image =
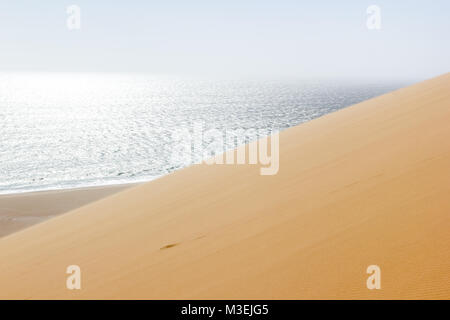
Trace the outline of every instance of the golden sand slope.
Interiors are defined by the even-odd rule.
[[[128,184],[124,185],[119,185],[63,190],[35,192],[7,195],[0,195],[0,237],[7,235],[58,215],[69,211],[123,190],[131,186]]]
[[[438,78],[382,96],[285,131],[280,136],[280,172],[274,176],[259,176],[259,166],[194,166],[145,185],[130,189],[101,201],[4,238],[0,240],[0,298],[314,298],[450,298],[450,73]],[[78,264],[82,270],[82,289],[70,291],[65,288],[67,265]],[[366,267],[372,264],[381,266],[381,290],[367,290],[366,285]]]

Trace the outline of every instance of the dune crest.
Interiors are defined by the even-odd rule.
[[[378,97],[287,130],[280,134],[280,163],[278,175],[259,176],[259,165],[197,165],[141,186],[135,187],[66,214],[0,239],[0,298],[27,299],[197,299],[409,299],[450,298],[450,72],[437,78]],[[66,290],[66,267],[77,264],[81,268],[82,290]],[[366,286],[369,265],[378,265],[381,271],[381,290],[369,290]]]

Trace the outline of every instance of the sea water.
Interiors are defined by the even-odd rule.
[[[254,80],[206,79],[142,74],[84,73],[9,73],[0,75],[0,194],[148,181],[167,174],[184,166],[173,161],[173,144],[172,133],[192,129],[193,125],[201,123],[205,130],[213,128],[225,133],[226,130],[253,129],[283,130],[345,107],[405,86],[407,83],[398,81],[314,80],[275,79]],[[228,145],[224,149],[235,147]]]

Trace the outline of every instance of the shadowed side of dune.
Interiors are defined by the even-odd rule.
[[[6,195],[0,195],[0,238],[52,218],[113,194],[132,186],[131,184],[118,185],[61,190],[31,192]]]

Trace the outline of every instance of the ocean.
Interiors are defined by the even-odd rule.
[[[267,80],[253,80],[207,79],[140,74],[50,73],[0,73],[0,194],[62,189],[148,181],[189,165],[179,159],[174,151],[180,142],[179,138],[193,132],[196,125],[206,130],[214,129],[218,132],[255,129],[269,132],[280,131],[345,107],[394,90],[410,83],[398,81]],[[220,152],[236,147],[230,141],[215,151]],[[196,157],[204,158],[204,154],[200,154]],[[246,143],[252,139],[245,137]]]

